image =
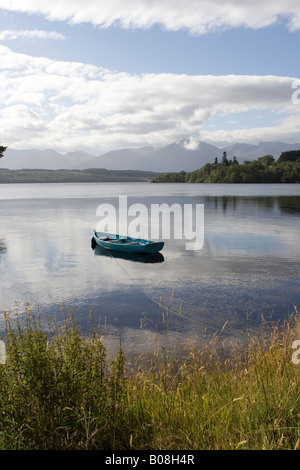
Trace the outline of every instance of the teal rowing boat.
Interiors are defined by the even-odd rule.
[[[162,250],[164,246],[164,242],[157,242],[149,240],[127,237],[120,235],[94,231],[94,235],[93,237],[97,245],[107,250],[120,252],[127,253],[156,253]]]

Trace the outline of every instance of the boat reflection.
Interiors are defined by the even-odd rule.
[[[94,251],[95,256],[102,256],[128,260],[128,261],[144,263],[159,263],[164,261],[164,258],[161,252],[153,253],[137,253],[127,254],[129,253],[116,252],[116,251],[112,254],[107,251],[99,246],[92,243],[91,246]]]

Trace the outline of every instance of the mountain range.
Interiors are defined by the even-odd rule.
[[[161,148],[145,147],[136,149],[126,148],[115,150],[96,156],[83,151],[76,151],[63,154],[51,149],[45,150],[32,149],[18,150],[8,148],[0,162],[0,168],[6,168],[11,170],[20,169],[47,169],[51,170],[62,169],[73,169],[104,168],[108,170],[138,170],[160,172],[167,172],[192,171],[200,168],[207,163],[213,163],[217,157],[220,163],[224,150],[230,160],[234,155],[241,164],[245,160],[253,160],[265,155],[272,155],[276,160],[283,151],[300,150],[300,143],[290,144],[282,142],[261,142],[256,145],[244,143],[238,143],[220,148],[202,141],[196,142],[191,139],[182,139]]]

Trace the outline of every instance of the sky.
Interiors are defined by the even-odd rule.
[[[0,0],[0,144],[16,149],[53,149],[63,153],[79,150],[98,155],[110,150],[148,146],[161,147],[182,139],[189,139],[190,146],[201,140],[220,147],[239,142],[257,144],[262,141],[300,142],[300,84],[299,61],[300,29],[300,0],[208,0],[48,0]]]

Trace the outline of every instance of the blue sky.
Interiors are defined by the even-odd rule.
[[[140,147],[146,145],[162,146],[177,140],[190,137],[220,146],[236,142],[257,143],[262,140],[279,140],[291,143],[300,142],[300,128],[298,94],[300,27],[300,3],[293,0],[278,1],[202,0],[88,0],[52,0],[47,3],[36,0],[0,0],[0,52],[1,56],[0,77],[0,141],[12,148],[53,148],[60,151],[86,150],[96,155],[105,151],[125,147]]]

